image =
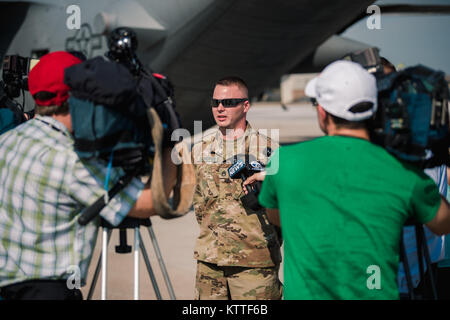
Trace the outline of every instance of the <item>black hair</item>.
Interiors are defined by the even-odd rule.
[[[84,53],[80,51],[77,51],[74,50],[70,51],[66,51],[76,57],[82,61],[86,61],[87,59]]]
[[[52,98],[56,97],[56,94],[51,92],[45,91],[40,91],[35,94],[34,94],[33,98],[39,100],[44,101],[52,99]]]
[[[333,115],[328,112],[327,113],[332,119],[337,128],[358,129],[368,129],[369,127],[370,120],[369,119],[358,121],[350,121]],[[371,102],[361,102],[351,107],[349,110],[350,111],[354,113],[359,113],[367,111],[373,108],[373,103]]]

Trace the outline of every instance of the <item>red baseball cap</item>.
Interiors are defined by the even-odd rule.
[[[63,51],[57,51],[44,55],[36,65],[30,72],[28,78],[28,83],[29,91],[34,98],[36,93],[43,91],[54,93],[56,96],[47,100],[40,100],[35,98],[36,104],[40,106],[49,106],[54,105],[61,106],[69,97],[69,93],[70,88],[64,83],[64,70],[68,67],[82,62],[82,61],[70,53]]]

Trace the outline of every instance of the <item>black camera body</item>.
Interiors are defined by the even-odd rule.
[[[138,43],[136,35],[132,29],[124,27],[120,27],[113,30],[110,34],[108,38],[108,47],[109,51],[104,54],[109,59],[117,62],[127,67],[132,74],[136,76],[139,76],[142,68],[142,64],[137,57],[136,52]]]
[[[136,34],[132,29],[125,27],[120,27],[113,30],[110,34],[108,40],[108,45],[109,51],[104,54],[108,59],[119,63],[123,65],[135,76],[138,81],[138,90],[147,106],[155,109],[163,124],[164,132],[163,147],[169,146],[172,147],[177,141],[171,141],[171,135],[174,130],[181,128],[181,121],[179,115],[176,111],[174,88],[168,78],[160,74],[155,73],[149,68],[143,66],[136,53],[138,43]]]
[[[25,112],[24,107],[14,100],[19,97],[21,92],[28,91],[28,75],[30,70],[36,65],[39,60],[20,56],[18,55],[8,55],[4,57],[2,68],[2,79],[0,82],[0,107],[9,109],[14,113],[15,125],[18,125],[34,117],[34,107],[31,111]]]
[[[367,49],[353,52],[343,57],[343,60],[346,60],[358,63],[363,67],[370,73],[374,74],[376,77],[383,74],[383,67],[381,63],[381,59],[379,55],[379,49],[374,47]]]
[[[254,174],[259,172],[264,171],[264,166],[258,161],[245,162],[241,160],[236,160],[235,163],[228,168],[228,174],[231,179],[242,179],[243,182],[249,177]],[[261,190],[262,183],[259,180],[252,185],[246,185],[247,194],[241,197],[241,201],[244,207],[244,208],[256,211],[262,209],[262,207],[258,201],[258,196]]]
[[[25,77],[28,76],[29,72],[39,60],[20,56],[18,55],[9,55],[4,57],[3,64],[3,72],[2,76],[4,83],[4,90],[6,94],[11,98],[16,98],[20,96],[20,90],[28,90],[28,78]]]

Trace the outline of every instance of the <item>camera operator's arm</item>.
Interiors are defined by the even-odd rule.
[[[450,210],[448,202],[440,195],[438,187],[435,182],[426,174],[422,171],[418,172],[418,177],[413,185],[410,204],[411,204],[414,215],[412,217],[416,221],[425,224],[434,234],[441,235],[450,233]]]
[[[269,222],[276,226],[281,227],[279,211],[278,206],[278,199],[276,189],[277,182],[274,174],[267,174],[267,172],[274,172],[271,170],[273,163],[278,163],[279,151],[278,149],[272,157],[265,171],[257,172],[259,173],[254,174],[245,180],[243,184],[244,188],[244,192],[246,192],[245,186],[259,181],[263,182],[261,191],[258,198],[259,202],[263,207],[267,208],[266,211]]]
[[[247,195],[248,192],[245,186],[250,184],[250,185],[258,181],[264,181],[266,174],[265,170],[254,174],[245,180],[243,184],[244,191]],[[279,210],[277,209],[273,209],[267,208],[266,211],[269,220],[272,224],[281,227],[280,223]]]
[[[279,213],[279,209],[268,209],[270,208],[266,209],[267,216],[269,220],[270,223],[276,226],[281,227],[280,217]]]
[[[141,218],[144,219],[157,214],[154,208],[152,197],[152,192],[150,188],[150,180],[146,185],[137,201],[128,214],[129,217]],[[170,149],[165,149],[163,153],[163,176],[165,177],[164,182],[164,188],[167,199],[170,194],[176,183],[177,171],[176,165],[172,162],[170,157],[171,153]]]
[[[442,197],[441,196],[441,201],[440,206],[434,218],[430,222],[426,223],[426,226],[434,233],[438,235],[450,234],[450,207],[448,202]]]

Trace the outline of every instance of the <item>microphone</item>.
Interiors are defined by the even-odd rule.
[[[246,167],[245,163],[241,160],[238,160],[228,168],[228,172],[231,179],[242,178],[243,173],[244,174],[243,170],[247,168]]]
[[[253,174],[264,170],[263,165],[258,161],[252,161],[248,164],[243,161],[239,159],[228,168],[228,174],[231,179],[240,179],[244,181]],[[257,198],[260,188],[261,182],[257,181],[253,186],[249,185],[245,186],[248,193],[241,198],[244,207],[253,210],[258,210],[262,208],[259,203]]]
[[[249,175],[246,171],[247,167],[245,163],[241,160],[237,160],[235,163],[228,168],[228,173],[230,178],[233,179],[242,179],[242,181],[245,181]],[[246,188],[249,193],[252,192],[250,185],[247,185]]]

